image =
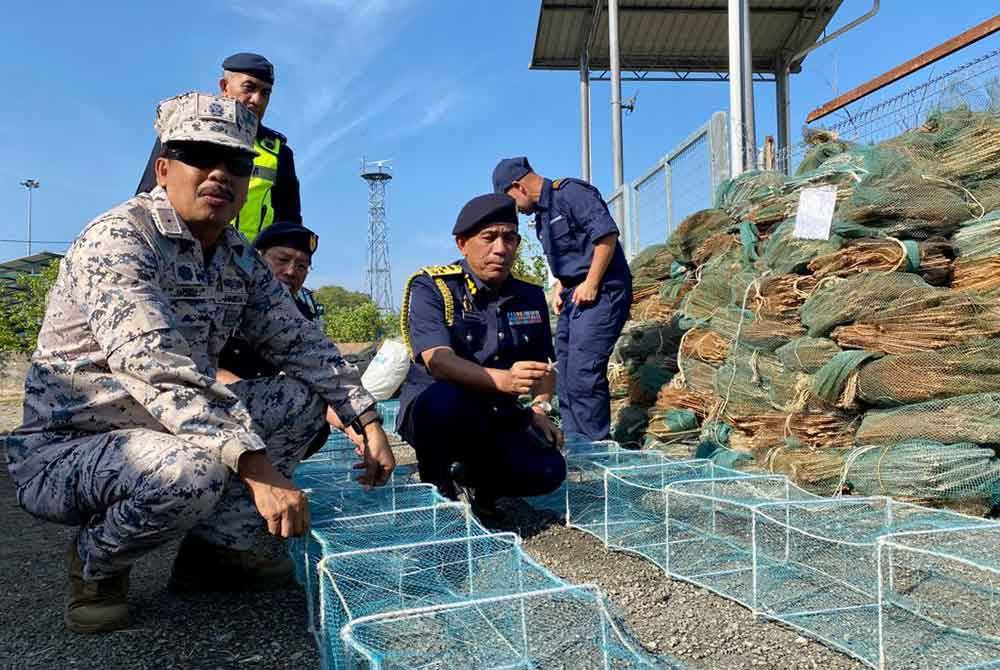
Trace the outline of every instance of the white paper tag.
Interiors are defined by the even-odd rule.
[[[831,226],[836,203],[837,186],[833,185],[805,188],[801,189],[795,223],[793,235],[797,239],[829,240]]]

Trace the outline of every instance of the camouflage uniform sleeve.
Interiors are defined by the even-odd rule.
[[[265,449],[263,441],[252,429],[252,420],[245,406],[226,386],[203,374],[192,360],[190,345],[177,329],[173,310],[160,285],[160,262],[151,245],[126,217],[113,216],[96,221],[84,233],[64,260],[71,291],[108,363],[110,370],[131,396],[138,402],[170,433],[217,454],[221,462],[235,472],[242,452]]]
[[[360,414],[374,407],[376,401],[362,386],[358,369],[342,357],[337,347],[323,332],[320,325],[303,317],[286,288],[276,280],[263,261],[258,258],[255,261],[247,306],[240,329],[257,351],[286,374],[303,382],[319,395],[334,409],[345,425],[354,421]]]

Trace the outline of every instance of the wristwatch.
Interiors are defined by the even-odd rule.
[[[383,425],[383,418],[377,409],[372,408],[366,411],[357,417],[350,425],[357,433],[363,433],[365,427],[371,423],[376,422]]]
[[[552,405],[548,401],[536,399],[531,402],[531,407],[538,407],[546,414],[550,414],[553,409]]]

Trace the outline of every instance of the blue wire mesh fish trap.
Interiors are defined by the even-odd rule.
[[[716,465],[711,460],[672,461],[656,460],[657,453],[651,453],[645,464],[628,463],[611,468],[608,463],[593,463],[601,478],[597,481],[589,481],[579,490],[571,489],[569,495],[569,525],[582,529],[596,536],[611,548],[632,550],[647,557],[662,557],[666,525],[665,488],[673,482],[718,477],[741,477],[743,473]],[[651,551],[653,544],[660,548]],[[661,559],[657,564],[664,567]]]
[[[370,670],[400,670],[404,668],[442,668],[469,670],[631,670],[678,667],[672,661],[647,655],[627,633],[595,587],[567,586],[547,590],[495,597],[360,618],[346,625],[341,634],[348,652],[348,668]]]
[[[427,506],[332,519],[313,526],[300,551],[292,557],[300,565],[304,576],[303,583],[307,593],[310,629],[316,632],[320,609],[320,599],[317,566],[324,557],[354,551],[447,539],[465,538],[490,534],[472,515],[467,505],[460,503],[438,503]]]
[[[666,544],[665,569],[673,577],[691,582],[749,607],[753,600],[753,508],[763,503],[800,500],[815,500],[819,497],[795,486],[786,476],[747,476],[676,482],[666,487]],[[632,537],[623,539],[625,544],[633,542]]]
[[[879,634],[880,540],[899,534],[976,527],[999,529],[995,523],[959,514],[896,501],[886,497],[787,501],[761,504],[753,509],[754,567],[754,611],[792,626],[875,667],[881,656]],[[918,666],[940,668],[940,664]]]
[[[879,654],[878,667],[882,670],[901,668],[1000,668],[1000,527],[979,525],[975,527],[901,534],[882,539],[879,544],[879,602],[878,615]]]
[[[329,555],[319,563],[321,598],[321,646],[325,668],[340,670],[346,667],[339,631],[347,622],[364,616],[564,586],[564,582],[530,559],[521,549],[519,538],[512,532],[458,539],[426,542]]]
[[[569,441],[564,446],[564,453],[568,466],[582,458],[593,456],[607,455],[622,450],[617,442],[610,440],[603,441]],[[525,502],[537,511],[547,511],[565,519],[567,504],[567,482],[564,480],[556,491],[549,494],[524,498]]]
[[[584,454],[567,457],[566,498],[566,524],[594,535],[603,541],[606,541],[604,522],[607,493],[605,487],[605,473],[608,469],[644,465],[660,465],[667,461],[658,451],[639,451],[622,450],[599,454]]]

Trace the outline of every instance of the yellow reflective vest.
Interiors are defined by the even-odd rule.
[[[258,154],[254,161],[254,167],[249,184],[247,199],[233,223],[252,244],[260,232],[274,222],[274,211],[271,199],[271,191],[277,178],[278,158],[281,145],[281,138],[270,134],[264,137],[258,137],[255,141],[255,149]]]

